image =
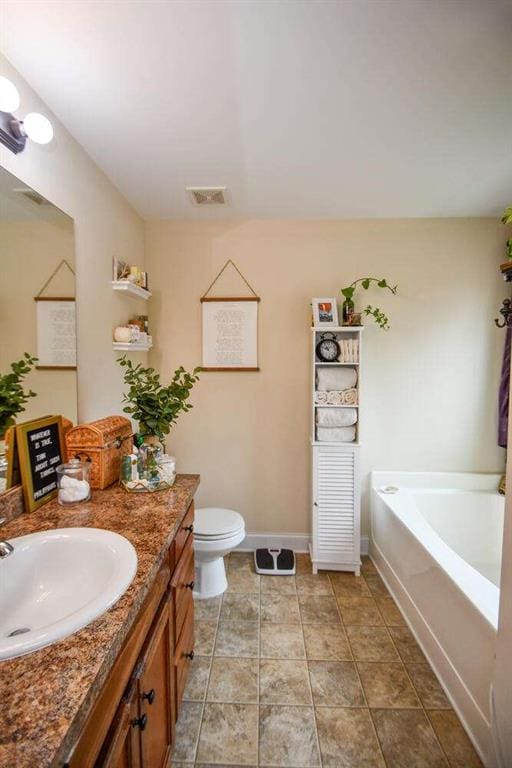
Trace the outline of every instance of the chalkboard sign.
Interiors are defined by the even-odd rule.
[[[51,416],[25,423],[16,427],[16,432],[25,506],[26,511],[31,511],[37,508],[57,495],[57,480],[56,467],[64,461],[64,445],[61,416]]]

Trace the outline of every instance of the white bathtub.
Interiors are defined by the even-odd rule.
[[[489,708],[489,689],[493,674],[495,643],[499,604],[499,585],[504,514],[504,498],[497,493],[500,476],[479,474],[384,472],[372,472],[371,554],[424,651],[436,670],[453,704],[466,726],[485,764],[493,767],[496,763],[492,742]],[[397,487],[396,493],[386,493],[381,490],[388,486]]]

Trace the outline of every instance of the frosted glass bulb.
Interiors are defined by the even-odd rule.
[[[28,113],[23,121],[23,128],[26,135],[33,141],[40,144],[47,144],[53,139],[53,129],[52,125],[48,119],[39,113]]]
[[[17,110],[20,104],[20,99],[18,91],[11,81],[0,75],[0,111],[11,113]]]

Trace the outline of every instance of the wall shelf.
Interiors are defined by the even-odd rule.
[[[341,404],[323,404],[315,403],[314,407],[317,408],[359,408],[358,404],[351,405]],[[348,443],[349,445],[352,443]]]
[[[128,281],[118,281],[111,281],[112,289],[141,299],[148,300],[152,295],[150,291],[132,283]]]
[[[315,365],[322,366],[358,366],[360,362],[329,362],[315,361]]]
[[[143,352],[151,350],[152,344],[144,343],[129,343],[113,342],[113,349],[117,351],[128,351],[133,352],[138,351]]]

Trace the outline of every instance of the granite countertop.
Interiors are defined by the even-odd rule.
[[[8,539],[38,531],[67,527],[94,527],[112,530],[126,537],[135,547],[138,558],[137,573],[131,585],[117,604],[87,627],[47,648],[10,660],[0,661],[0,768],[55,768],[62,765],[82,728],[118,653],[136,617],[199,484],[199,475],[179,475],[171,489],[150,494],[129,494],[117,485],[103,491],[94,491],[92,501],[67,509],[52,501],[30,514],[24,514],[3,526],[0,538]]]

